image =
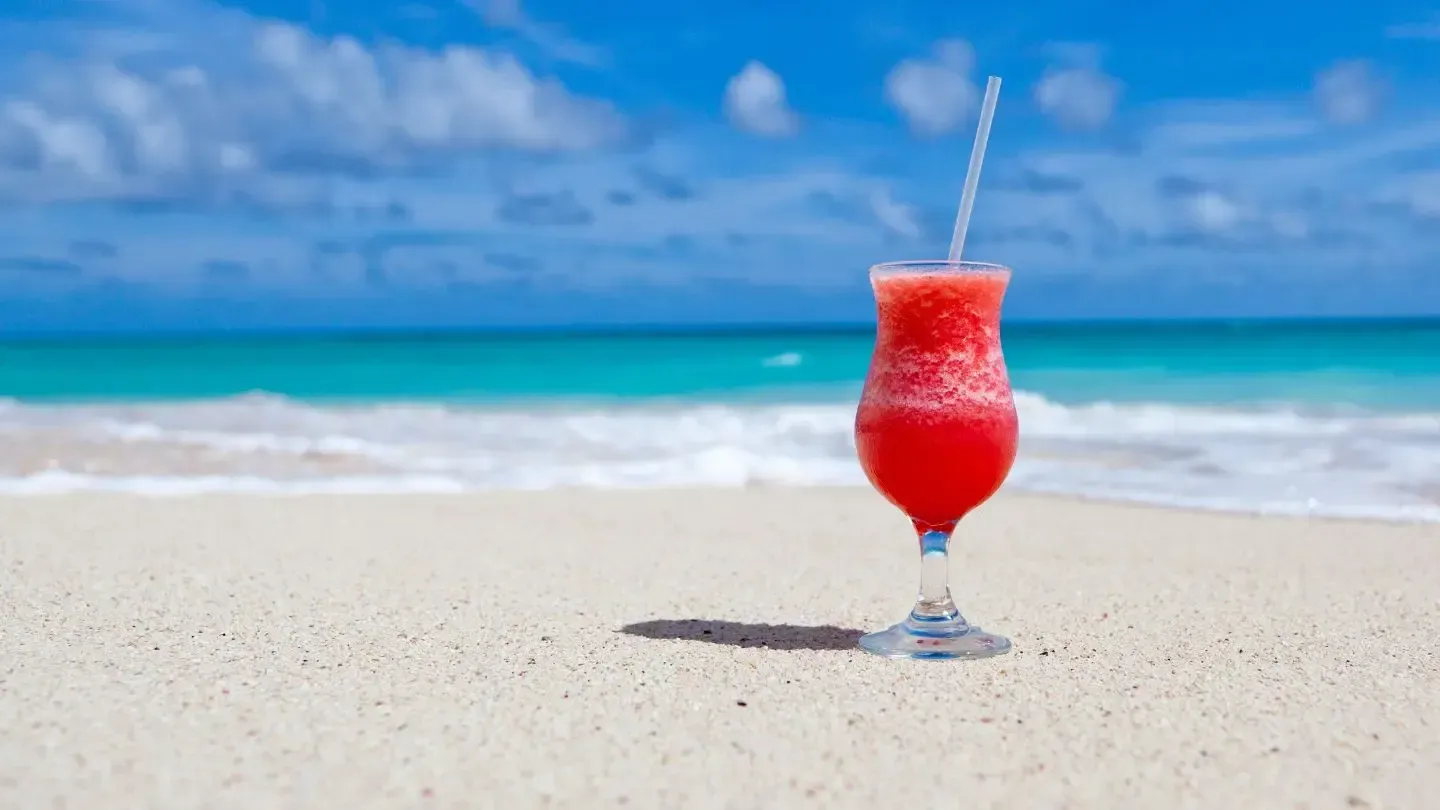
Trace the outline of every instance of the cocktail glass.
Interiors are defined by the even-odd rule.
[[[856,417],[856,444],[860,463],[872,485],[910,518],[919,539],[922,569],[919,597],[909,616],[896,625],[860,638],[862,649],[891,658],[950,659],[987,657],[1009,651],[1010,641],[969,624],[954,604],[948,585],[948,552],[957,523],[997,492],[1016,460],[1018,421],[1000,341],[1000,313],[1011,270],[996,264],[944,260],[879,264],[869,271],[879,313],[876,342]]]

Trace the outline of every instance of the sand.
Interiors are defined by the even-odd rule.
[[[145,498],[95,495],[0,499],[0,808],[600,808],[936,807],[1099,808],[1435,808],[1440,788],[1440,526],[1268,519],[1014,496],[999,498],[965,525],[953,576],[957,597],[971,621],[1015,639],[1012,655],[967,663],[892,662],[855,650],[855,636],[900,619],[914,593],[918,562],[905,523],[869,490],[502,493],[466,496]]]

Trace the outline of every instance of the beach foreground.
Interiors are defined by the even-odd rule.
[[[92,495],[0,499],[0,805],[19,808],[695,807],[1427,808],[1440,788],[1440,677],[1434,634],[1440,619],[1440,526],[1256,518],[1017,496],[999,498],[964,525],[952,585],[969,619],[1016,642],[1012,655],[966,663],[891,662],[862,654],[854,638],[900,619],[913,596],[919,567],[906,522],[867,489],[514,493],[458,496],[205,496],[171,499]]]

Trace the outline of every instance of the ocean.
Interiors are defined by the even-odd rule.
[[[712,333],[307,335],[36,340],[0,343],[0,492],[37,494],[89,489],[171,494],[211,491],[316,492],[439,492],[566,487],[785,486],[864,484],[853,454],[852,419],[873,341],[870,329]],[[1007,488],[1212,509],[1440,521],[1440,321],[1399,321],[1005,324],[1003,341],[1022,424],[1021,451]]]

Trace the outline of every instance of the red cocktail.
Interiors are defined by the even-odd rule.
[[[977,657],[1002,653],[1010,648],[1008,640],[971,627],[955,607],[946,582],[948,543],[957,522],[995,493],[1008,475],[1016,456],[1018,422],[1001,348],[999,330],[1000,310],[1011,272],[1002,266],[968,262],[933,261],[884,264],[870,270],[879,315],[876,343],[856,419],[856,443],[861,466],[877,490],[910,517],[921,540],[922,578],[920,598],[906,621],[860,639],[863,648],[890,657],[947,658]]]

